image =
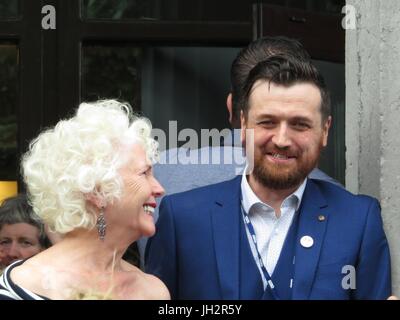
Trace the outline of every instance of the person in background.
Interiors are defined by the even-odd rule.
[[[169,291],[158,278],[144,273],[138,268],[123,260],[122,257],[129,245],[142,236],[152,236],[156,230],[152,215],[156,204],[156,198],[165,192],[153,175],[152,164],[157,157],[157,142],[151,138],[151,123],[146,119],[133,116],[129,105],[113,100],[106,100],[92,103],[82,103],[73,117],[58,122],[56,126],[43,132],[31,142],[29,149],[23,157],[21,166],[30,201],[35,211],[51,231],[62,236],[53,246],[26,260],[19,260],[7,267],[0,278],[0,299],[25,299],[29,300],[62,299],[169,299]]]
[[[3,269],[17,260],[26,259],[42,251],[50,246],[50,242],[45,232],[43,224],[40,219],[33,211],[27,200],[26,195],[20,194],[17,196],[5,199],[0,208],[0,269]]]

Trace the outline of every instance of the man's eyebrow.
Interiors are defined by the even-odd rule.
[[[300,121],[312,123],[312,119],[302,116],[296,116],[290,119],[292,121]]]
[[[261,113],[257,116],[260,118],[275,118],[278,116],[270,114],[266,113]]]
[[[290,121],[300,121],[312,123],[313,122],[310,118],[302,116],[294,116],[287,119]],[[260,114],[257,118],[257,120],[270,119],[277,119],[280,117],[276,115],[266,114]]]

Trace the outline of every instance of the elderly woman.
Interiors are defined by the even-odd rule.
[[[157,143],[150,137],[151,125],[147,119],[132,117],[129,106],[112,100],[80,104],[75,116],[68,120],[60,121],[55,127],[40,134],[30,145],[29,151],[24,155],[22,162],[23,173],[33,208],[53,232],[63,235],[62,239],[50,248],[27,260],[15,262],[6,269],[0,280],[0,296],[16,299],[71,299],[80,298],[131,299],[169,299],[169,293],[165,285],[157,278],[146,274],[121,258],[129,245],[140,237],[154,235],[155,226],[152,214],[156,205],[155,198],[163,194],[164,190],[152,174],[152,164],[157,154]]]
[[[49,247],[50,243],[46,235],[44,226],[39,218],[33,211],[27,200],[25,195],[21,194],[20,195],[6,199],[2,204],[0,208],[0,270],[17,260],[26,259]]]

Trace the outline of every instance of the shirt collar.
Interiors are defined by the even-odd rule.
[[[257,204],[261,204],[270,207],[269,205],[261,201],[251,188],[248,182],[246,175],[247,167],[242,174],[241,187],[242,201],[243,208],[248,214],[253,205]],[[294,206],[296,211],[299,209],[305,189],[307,181],[307,177],[300,186],[291,194],[283,200],[282,206]],[[295,206],[292,199],[296,200]]]

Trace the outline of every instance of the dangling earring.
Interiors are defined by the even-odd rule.
[[[101,208],[101,210],[96,222],[96,225],[98,232],[100,240],[104,241],[106,230],[106,225],[107,227],[106,221],[104,215],[104,211],[103,213],[104,208]]]

